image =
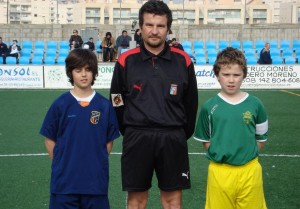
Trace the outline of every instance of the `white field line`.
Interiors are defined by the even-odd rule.
[[[0,154],[0,157],[24,157],[41,156],[45,156],[49,154],[47,153],[31,153],[27,154]],[[280,157],[295,158],[299,158],[300,156],[300,155],[294,155],[278,154],[261,154],[258,156],[265,157]],[[189,155],[205,155],[205,153],[199,153],[195,152],[197,153],[189,153]],[[112,152],[111,155],[120,155],[123,153],[117,152]]]

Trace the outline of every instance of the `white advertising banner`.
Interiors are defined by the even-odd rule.
[[[24,89],[31,88],[43,88],[43,66],[25,65],[0,65],[0,88],[26,88]]]
[[[241,88],[246,89],[300,89],[300,65],[248,65],[248,72],[247,76],[244,81]],[[212,70],[213,66],[209,65],[200,66],[196,64],[195,68],[195,72],[197,80],[198,89],[219,89],[220,86]]]
[[[58,88],[66,89],[72,88],[65,71],[65,66],[54,65],[52,66],[44,66],[44,68],[45,88],[55,89]],[[96,80],[93,86],[93,88],[98,89],[109,89],[111,81],[114,68],[114,65],[99,65],[98,68],[98,77],[96,77]]]

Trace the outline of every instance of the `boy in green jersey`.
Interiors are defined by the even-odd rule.
[[[221,91],[217,95],[205,102],[201,109],[196,128],[194,138],[202,142],[204,147],[207,151],[207,157],[210,161],[208,173],[205,209],[267,209],[263,190],[262,169],[258,159],[259,151],[267,139],[268,125],[268,118],[263,104],[259,99],[240,90],[243,81],[247,74],[247,67],[245,57],[241,51],[228,47],[219,53],[213,68],[215,74],[221,86]]]

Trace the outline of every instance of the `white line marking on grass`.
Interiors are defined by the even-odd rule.
[[[286,93],[298,96],[300,96],[300,94],[297,94],[293,92],[285,90],[281,90],[281,92],[286,92]]]
[[[33,153],[29,154],[0,154],[0,157],[23,157],[40,156],[45,156],[49,154],[47,153]],[[294,155],[278,154],[261,154],[258,156],[265,157],[284,157],[295,158],[299,158],[300,156],[300,155]],[[200,153],[194,152],[196,153],[189,153],[189,155],[204,155],[207,153]],[[120,155],[123,153],[119,152],[112,152],[111,155]]]

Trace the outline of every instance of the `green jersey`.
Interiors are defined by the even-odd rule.
[[[196,127],[194,138],[202,142],[211,142],[206,156],[211,160],[218,163],[224,163],[232,165],[243,165],[258,156],[258,150],[257,143],[258,141],[262,142],[267,140],[268,124],[268,118],[264,107],[261,101],[257,98],[248,94],[240,101],[236,103],[231,103],[227,100],[219,93],[219,94],[210,99],[202,106]]]

